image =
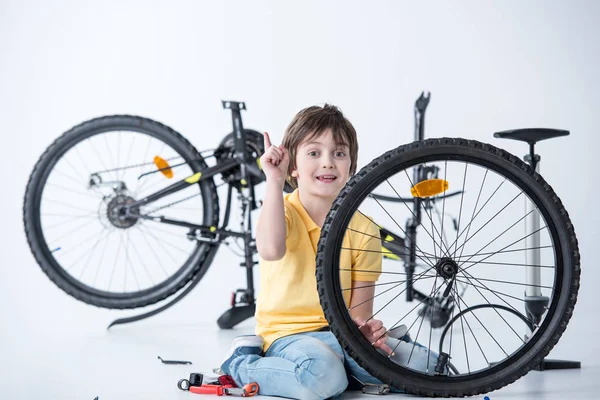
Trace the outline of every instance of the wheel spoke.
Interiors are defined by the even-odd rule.
[[[544,226],[529,234],[517,240],[502,248],[500,251],[502,251],[525,239],[530,236],[535,234],[546,228],[546,226]],[[471,268],[476,265],[488,259],[498,253],[492,253],[492,254],[479,261],[468,267],[464,268],[465,270]],[[461,261],[461,265],[470,260],[470,258],[465,261]]]
[[[115,271],[117,266],[117,261],[119,258],[120,253],[122,246],[122,242],[120,239],[118,249],[114,260],[113,263],[113,269],[112,269],[109,281],[107,290],[111,290],[110,289]]]
[[[500,344],[496,339],[493,334],[489,331],[477,316],[473,313],[472,314],[473,316],[479,323],[492,339],[499,347],[504,353],[508,358],[510,356],[509,355]],[[461,301],[466,307],[467,310],[469,307],[462,298],[462,296],[457,296],[460,302]],[[477,340],[476,340],[481,350],[484,357],[488,363],[489,365],[489,361],[482,349]]]
[[[461,198],[459,210],[459,216],[456,231],[457,236],[455,241],[454,242],[455,249],[452,255],[454,258],[457,252],[458,236],[458,235],[460,231],[460,227],[462,214],[463,204],[465,192],[465,188],[467,173],[468,163],[465,163],[465,168],[463,178],[463,182],[461,194]],[[483,185],[480,189],[480,194],[483,187]]]
[[[138,279],[137,280],[137,275],[133,266],[131,262],[131,260],[129,256],[129,252],[130,246],[131,248],[129,237],[131,232],[127,231],[126,232],[126,253],[127,265],[131,266],[131,271],[132,273],[137,286],[138,290],[141,290]],[[126,265],[125,271],[127,271],[127,267]],[[125,288],[125,283],[124,286]]]
[[[421,321],[419,325],[411,351],[408,359],[407,364],[410,364],[410,361],[414,352],[415,347],[419,337],[422,327],[426,314],[427,313],[423,313],[421,316]],[[441,289],[442,285],[441,286],[436,288],[437,284],[438,283],[435,283],[430,293],[429,298],[434,298],[439,291]],[[428,355],[428,361],[429,359],[429,353]]]
[[[467,263],[469,263],[483,265],[483,264],[488,265],[495,265],[516,266],[523,266],[527,267],[544,268],[555,269],[555,265],[539,265],[533,264],[511,263],[489,262],[477,261],[466,261],[462,264]]]
[[[386,307],[393,301],[407,290],[408,289],[405,289],[397,295],[384,306],[370,317],[366,322],[367,322],[372,319],[381,311]],[[371,301],[377,297],[401,285],[399,284],[379,294],[374,296],[374,297],[363,302],[351,308],[350,309],[350,310],[355,308],[369,301]],[[418,275],[414,282],[416,282],[423,279],[428,279],[423,277],[427,271],[428,273],[430,269],[434,269],[433,268],[432,266],[431,268]]]
[[[376,236],[363,232],[350,228],[345,229],[348,231],[352,231],[363,235],[381,240],[381,236]],[[432,254],[427,252],[422,251],[419,249],[415,250],[417,251],[426,258],[434,258],[436,257]],[[401,255],[409,255],[409,253],[393,253],[400,256]],[[354,250],[358,250],[356,249],[347,248],[345,249]],[[365,251],[366,250],[360,249],[361,251]],[[388,253],[382,252],[383,254],[387,254]],[[431,267],[431,264],[427,264],[430,265]],[[403,233],[405,233],[404,230]]]
[[[377,203],[392,220],[400,230],[404,233],[407,238],[412,241],[409,237],[404,230],[389,213],[381,204],[377,199],[374,199]],[[417,255],[418,258],[426,264],[433,266],[431,264]],[[415,245],[419,251],[421,251],[419,247],[418,247],[415,242]]]
[[[444,196],[442,201],[443,203],[442,211],[441,224],[441,231],[440,238],[441,244],[444,244],[444,223],[445,209],[445,205],[446,197]],[[447,160],[445,160],[444,165],[445,165],[444,170],[444,181],[447,182]],[[452,252],[446,246],[447,253],[445,250],[445,256],[447,256]],[[442,251],[442,247],[440,244],[440,254]],[[437,212],[437,207],[434,206]],[[438,217],[439,215],[439,210],[438,212]],[[446,242],[447,244],[447,239]]]
[[[108,169],[104,163],[104,161],[103,159],[98,152],[96,148],[92,143],[92,142],[91,138],[88,138],[87,137],[86,142],[95,154],[97,158],[105,171],[106,170]]]
[[[396,288],[397,287],[402,285],[402,282],[407,282],[405,281],[401,281],[401,283],[399,283],[392,287],[378,294],[373,296],[373,297],[362,302],[352,307],[348,308],[348,310],[352,310],[366,303],[371,301],[380,296]],[[406,289],[405,289],[397,295],[379,310],[370,317],[366,322],[367,322],[372,319],[381,311],[385,308],[406,291]],[[419,280],[429,279],[428,278],[422,277]]]
[[[369,270],[365,270],[349,268],[340,268],[340,271],[349,271],[354,272],[369,273],[373,273],[385,275],[408,275],[407,273],[399,272],[391,272],[385,271],[377,272]],[[423,273],[418,276],[427,277],[436,277],[437,275],[438,274],[432,275],[426,275]],[[429,268],[430,271],[433,268]]]
[[[66,221],[59,222],[52,225],[46,226],[45,226],[44,230],[47,231],[54,229],[54,228],[62,226],[69,223],[76,222],[79,220],[84,219],[88,220],[93,219],[94,221],[96,217],[94,215],[91,215],[87,216],[77,216],[73,217]],[[45,217],[48,214],[44,214]],[[91,213],[89,214],[93,214],[95,213]]]
[[[514,329],[510,323],[500,314],[496,308],[492,308],[498,315],[506,324],[523,344],[525,344],[525,342],[521,337]],[[489,301],[486,296],[483,295],[483,294],[476,285],[472,285],[486,302],[490,305],[493,305]],[[494,340],[506,355],[508,358],[509,356],[506,352],[494,338]],[[469,278],[465,276],[468,281],[470,282]],[[487,331],[485,327],[483,328]]]
[[[55,200],[47,199],[49,198],[44,198],[43,201],[46,202],[59,205],[69,209],[72,209],[85,212],[86,213],[94,213],[88,209],[84,209],[71,204]]]
[[[141,262],[140,264],[141,264],[146,274],[151,281],[153,286],[157,285],[156,284],[156,283],[149,272],[146,265],[140,254],[134,241],[131,242],[131,247],[133,251],[137,257]],[[168,273],[167,275],[165,271],[165,276],[169,277],[168,276]],[[153,251],[152,247],[150,251]]]
[[[66,178],[80,185],[84,182],[86,181],[84,180],[83,182],[79,179],[73,177],[61,171],[57,168],[56,168],[51,172],[57,174]]]
[[[166,279],[169,275],[164,267],[155,251],[154,246],[151,245],[148,240],[146,236],[147,235],[142,236],[151,252],[152,252],[154,256],[154,261],[155,259],[163,271]],[[141,232],[142,230],[143,224],[142,226],[141,224],[139,228]]]
[[[52,246],[49,244],[54,244],[55,243],[60,244],[60,241],[71,235],[75,233],[78,233],[80,229],[93,223],[97,221],[95,220],[90,220],[92,221],[87,221],[70,231],[58,238],[48,242],[48,247],[51,248],[55,246],[53,245]]]
[[[94,279],[92,283],[92,286],[95,286],[104,257],[105,253],[106,255],[106,251],[108,244],[108,235],[107,234],[104,240],[104,248],[102,252],[100,253],[101,255],[99,262],[97,265],[96,272]]]
[[[481,197],[481,195],[489,171],[486,167],[486,170],[480,186],[477,198],[470,221],[467,225],[467,230],[466,237],[468,237],[470,227],[472,223],[476,217],[475,213]],[[465,230],[460,233],[459,234],[457,230],[457,236],[455,240],[451,245],[456,246],[460,237],[461,237]],[[456,250],[453,255],[453,259],[456,255]],[[484,205],[481,209],[485,208],[485,203]],[[461,255],[462,257],[462,252]]]
[[[429,366],[431,351],[431,341],[433,334],[433,326],[430,322],[429,342],[428,346],[427,367],[426,372],[430,371],[429,370]],[[430,307],[431,313],[431,320],[433,320],[433,313],[434,307]],[[436,276],[434,284],[434,288],[438,287],[437,286],[437,279],[438,277]],[[441,283],[440,285],[440,290],[442,286],[442,284]],[[440,252],[442,251],[440,245]],[[443,228],[442,231],[443,233]]]
[[[67,249],[63,251],[61,247],[60,258],[64,258],[66,254],[70,254],[74,250],[76,250],[86,242],[87,242],[103,234],[108,228],[104,227],[99,231],[97,231],[81,240],[75,246],[71,246]],[[81,256],[72,264],[76,265],[86,253],[86,251],[84,251]],[[68,272],[73,267],[64,269]],[[110,234],[110,231],[105,234]],[[95,247],[93,246],[88,248]]]
[[[444,210],[441,215],[436,205],[432,202],[432,210],[435,211],[436,216],[437,216],[439,221],[442,226],[441,233],[442,231],[443,240],[441,236],[441,239],[442,243],[448,243],[447,237],[446,234],[443,229],[444,222],[444,216],[443,218]],[[451,250],[447,248],[445,244],[444,245],[448,251],[444,251],[444,257],[449,257],[451,252]]]
[[[472,239],[478,233],[493,220],[503,211],[514,201],[520,196],[524,193],[521,192],[516,196],[506,205],[499,211],[489,220],[470,237],[468,237],[460,248],[461,248],[461,252],[462,254],[462,250],[468,241]],[[531,212],[530,212],[524,216],[508,228],[495,238],[496,239],[501,236],[505,233],[511,228],[528,216]],[[485,248],[487,245],[483,247]],[[482,247],[482,249],[480,251],[484,249]]]
[[[93,195],[89,193],[79,191],[65,187],[65,186],[53,183],[47,182],[46,185],[52,187],[56,187],[69,192],[77,195],[95,199],[95,201],[99,199],[97,195]],[[83,179],[83,182],[85,182],[85,179]]]
[[[519,311],[505,300],[498,295],[499,292],[494,291],[489,289],[485,284],[480,281],[485,279],[483,279],[474,277],[474,276],[464,270],[459,271],[462,272],[464,277],[467,279],[469,278],[463,273],[466,273],[470,277],[475,280],[483,286],[492,293],[509,307],[513,309],[515,311],[519,313]],[[505,296],[509,297],[513,297],[511,296],[505,295]],[[525,302],[524,299],[523,302]]]
[[[177,263],[176,259],[172,254],[164,245],[165,243],[168,244],[170,243],[166,242],[165,242],[156,237],[152,232],[150,232],[149,228],[140,226],[141,229],[148,235],[153,239],[154,239],[157,244],[170,256],[171,260],[175,263]],[[179,249],[179,250],[183,252],[183,250]]]
[[[89,253],[87,260],[79,275],[79,280],[82,280],[82,278],[85,272],[90,264],[90,262],[93,256],[94,255],[99,243],[110,235],[109,234],[108,232],[103,234],[105,235],[99,237],[95,244],[93,245],[91,253]]]
[[[403,201],[403,202],[406,207],[410,212],[415,220],[419,221],[420,225],[423,229],[433,241],[435,245],[435,240],[433,233],[433,230],[434,226],[433,221],[430,215],[426,212],[432,225],[432,229],[431,233],[430,233],[420,220],[414,213],[412,209],[408,206],[404,200]],[[389,182],[387,179],[386,181],[398,197],[398,198],[402,199],[402,198],[395,189]],[[411,187],[415,186],[405,170],[404,172],[410,183]],[[435,253],[435,246],[434,247],[434,255]],[[439,232],[435,231],[439,234]]]
[[[498,254],[515,252],[524,251],[529,251],[537,249],[548,249],[553,248],[553,246],[547,245],[545,246],[538,246],[530,247],[519,249],[508,250],[483,253],[478,252],[477,254],[471,255],[464,255],[461,257],[466,258],[467,258],[475,256],[490,255],[494,255]]]
[[[488,287],[484,286],[478,286],[469,281],[464,281],[458,278],[455,279],[455,280],[468,286],[478,287],[478,288],[486,290],[497,295],[500,295],[525,303],[524,299],[513,296],[506,293],[495,290],[489,289]]]
[[[151,141],[151,137],[148,137],[148,142],[142,159],[140,163],[141,164],[145,163],[148,158],[148,152],[150,147]],[[135,196],[137,197],[139,193],[140,179],[136,179],[136,186],[134,192]],[[140,175],[144,174],[144,165],[140,166]]]
[[[468,347],[466,343],[466,336],[465,332],[464,324],[466,320],[463,316],[462,309],[461,311],[460,301],[457,301],[456,304],[458,308],[459,312],[459,317],[461,324],[461,332],[463,332],[463,342],[468,371],[471,373],[470,362],[469,363],[468,351]],[[459,296],[457,292],[454,289],[454,295]],[[451,353],[448,354],[451,355]]]
[[[462,254],[464,250],[466,242],[469,240],[469,234],[471,226],[474,221],[481,212],[498,191],[502,185],[507,181],[505,180],[500,183],[500,184],[484,204],[478,212],[474,215],[469,223],[468,223],[466,231],[465,240],[461,246],[458,248],[461,249],[461,253],[459,257],[458,258],[462,257]],[[463,231],[458,237],[460,238],[464,232],[464,229]],[[473,237],[474,235],[470,236]]]
[[[117,164],[115,164],[110,146],[108,142],[108,140],[107,135],[103,135],[104,140],[105,144],[110,160],[110,165],[117,167],[118,167],[118,161],[117,159]],[[117,181],[119,180],[118,175],[118,171],[115,170],[115,180]]]

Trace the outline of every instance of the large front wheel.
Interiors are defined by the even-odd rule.
[[[317,281],[322,307],[333,332],[352,357],[375,377],[410,393],[432,396],[462,396],[483,393],[500,388],[516,380],[540,363],[558,341],[572,315],[579,286],[579,254],[576,236],[566,211],[551,187],[525,163],[501,149],[471,140],[442,138],[417,142],[396,148],[374,160],[351,179],[334,202],[323,227],[317,253]],[[373,308],[371,318],[381,320],[388,330],[405,324],[409,335],[393,350],[401,356],[390,358],[376,350],[351,319],[355,308],[364,306],[350,302],[358,290],[368,291]],[[365,214],[377,228],[382,226],[402,234],[414,261],[404,264],[380,245],[391,239],[372,235],[373,229],[350,233],[366,237],[349,246],[345,240],[351,219]],[[366,251],[374,252],[381,248],[381,267],[353,271],[354,260]],[[450,322],[441,327],[432,322],[433,304],[443,304],[450,316]],[[351,290],[348,274],[360,276],[360,281],[369,281]],[[449,196],[448,190],[460,191],[460,195]],[[374,240],[367,250],[361,245]],[[396,202],[384,202],[385,198],[396,198]],[[412,207],[415,197],[420,207]],[[411,296],[418,292],[425,296]]]

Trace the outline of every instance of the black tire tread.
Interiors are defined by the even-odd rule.
[[[580,256],[578,248],[578,242],[569,216],[561,201],[549,184],[540,175],[520,159],[504,150],[491,145],[473,140],[454,138],[438,138],[419,141],[400,146],[385,153],[364,167],[353,177],[349,181],[339,194],[325,220],[317,249],[317,265],[316,276],[322,308],[332,331],[345,349],[362,367],[366,369],[375,377],[408,393],[431,397],[460,397],[477,395],[497,390],[516,381],[538,365],[549,353],[559,340],[572,316],[580,284]],[[399,157],[416,149],[440,146],[441,145],[458,145],[483,150],[503,159],[507,162],[516,165],[535,180],[551,198],[561,217],[568,232],[573,269],[572,283],[569,289],[566,309],[550,339],[543,348],[531,361],[509,376],[490,385],[489,384],[462,391],[450,390],[440,391],[428,390],[408,383],[408,378],[403,382],[395,382],[389,377],[379,371],[374,370],[362,359],[358,355],[343,337],[339,326],[332,311],[332,307],[325,295],[324,280],[324,261],[325,243],[335,216],[340,210],[340,206],[358,181],[376,168],[383,162],[391,158]]]
[[[27,240],[31,250],[38,264],[50,280],[69,295],[88,304],[104,308],[119,309],[126,309],[142,307],[154,304],[169,297],[183,288],[197,275],[201,278],[209,266],[203,264],[208,251],[204,251],[200,261],[186,278],[181,280],[177,286],[173,286],[170,290],[164,292],[159,296],[150,297],[145,301],[129,302],[100,298],[81,291],[73,287],[67,282],[65,282],[55,270],[47,265],[32,232],[31,223],[32,217],[28,205],[33,201],[33,197],[37,188],[35,183],[42,168],[54,153],[74,137],[88,129],[92,129],[97,126],[108,124],[113,121],[117,123],[124,120],[135,121],[136,124],[154,126],[167,132],[177,141],[181,142],[193,156],[203,163],[203,159],[194,146],[183,136],[168,126],[161,123],[144,117],[129,115],[110,115],[96,118],[83,122],[71,128],[56,139],[48,146],[35,165],[28,181],[25,193],[23,207],[23,219]],[[212,189],[211,192],[214,220],[212,225],[218,224],[219,214],[219,203],[215,186],[211,179]]]

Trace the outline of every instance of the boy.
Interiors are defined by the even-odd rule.
[[[326,105],[305,108],[297,114],[286,130],[281,147],[272,145],[268,133],[264,137],[265,151],[260,160],[266,179],[266,194],[256,229],[256,244],[260,257],[261,279],[256,314],[256,336],[242,336],[234,339],[231,350],[221,367],[223,372],[232,376],[239,386],[256,381],[260,388],[260,394],[303,399],[323,399],[339,395],[348,387],[348,374],[365,383],[381,383],[362,368],[342,349],[334,335],[328,331],[328,325],[321,308],[316,288],[315,267],[316,248],[321,228],[333,202],[357,167],[358,142],[355,129],[336,106]],[[352,220],[359,233],[348,233],[348,240],[358,244],[358,251],[348,258],[353,268],[362,272],[348,272],[342,280],[352,287],[345,299],[353,318],[367,339],[396,362],[406,364],[409,354],[401,354],[397,339],[389,337],[381,321],[372,318],[373,281],[377,280],[381,269],[381,243],[376,225],[358,213]],[[416,345],[409,367],[425,371],[428,356],[430,365],[436,365],[437,357],[422,347]],[[294,192],[283,197],[282,192],[286,178],[294,188]],[[397,355],[391,349],[396,347]]]

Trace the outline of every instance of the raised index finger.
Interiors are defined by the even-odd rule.
[[[271,143],[269,135],[266,131],[264,134],[264,146],[265,152],[271,145]]]

